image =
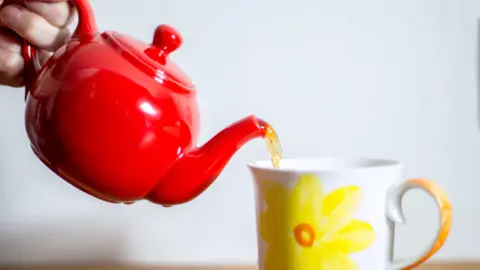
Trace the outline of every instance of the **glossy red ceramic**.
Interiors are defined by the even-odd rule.
[[[97,28],[91,8],[87,0],[75,0],[79,17],[79,25],[70,42],[59,49],[43,67],[39,66],[34,48],[25,43],[23,51],[27,66],[25,124],[33,151],[43,163],[59,176],[77,188],[104,201],[128,203],[143,199],[167,206],[186,202],[196,197],[215,180],[235,152],[249,140],[265,135],[267,123],[253,116],[246,117],[223,130],[201,147],[195,146],[199,131],[199,117],[196,99],[197,91],[189,79],[170,59],[169,55],[181,45],[183,39],[176,30],[166,25],[159,26],[156,30],[151,44],[146,44],[131,37],[112,31],[100,33]]]

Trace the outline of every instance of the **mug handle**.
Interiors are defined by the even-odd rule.
[[[98,32],[98,30],[95,19],[93,11],[89,2],[89,0],[69,0],[77,10],[78,18],[78,25],[75,31],[72,36],[73,37],[81,35],[86,35]],[[37,56],[37,49],[31,45],[26,39],[23,43],[22,54],[24,59],[25,65],[25,101],[28,94],[35,80],[36,80],[37,74],[41,68],[41,66]]]
[[[387,212],[386,214],[389,220],[398,224],[404,224],[406,221],[401,204],[403,196],[409,191],[413,189],[418,189],[422,190],[435,200],[440,213],[439,225],[436,236],[431,242],[427,248],[417,256],[396,263],[392,263],[392,268],[405,270],[417,267],[425,262],[437,252],[444,244],[449,234],[452,220],[452,215],[451,204],[445,192],[435,183],[426,179],[411,179],[392,187],[388,193],[387,200]]]

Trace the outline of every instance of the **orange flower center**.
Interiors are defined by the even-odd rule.
[[[315,238],[315,232],[311,225],[306,223],[302,223],[302,224],[297,225],[294,230],[294,235],[297,243],[302,246],[305,247],[310,247],[313,245]]]

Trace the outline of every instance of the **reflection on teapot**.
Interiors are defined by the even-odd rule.
[[[25,125],[32,149],[41,161],[60,177],[79,189],[97,198],[114,203],[128,203],[143,199],[166,206],[183,203],[193,199],[206,189],[219,175],[235,152],[250,140],[261,137],[267,137],[275,143],[276,135],[268,123],[254,116],[249,116],[234,123],[220,132],[201,147],[195,146],[199,131],[199,116],[196,98],[197,91],[191,81],[169,58],[169,54],[177,49],[182,43],[182,38],[176,30],[163,24],[156,29],[152,44],[146,44],[125,35],[112,31],[101,33],[97,29],[92,10],[87,0],[75,0],[79,17],[79,25],[70,42],[58,50],[42,68],[38,63],[35,49],[25,42],[23,53],[27,63],[26,104]]]

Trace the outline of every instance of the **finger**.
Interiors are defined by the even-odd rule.
[[[0,28],[0,84],[4,85],[13,86],[22,86],[22,74],[24,66],[24,60],[21,55],[22,39],[10,30],[5,28]]]
[[[22,46],[22,40],[20,39],[13,33],[7,29],[0,29],[0,74],[6,77],[14,77],[18,75],[23,67],[23,58],[20,53]]]
[[[24,78],[20,76],[13,78],[4,78],[4,77],[0,75],[0,85],[8,86],[17,88],[18,87],[23,87],[24,85]]]
[[[9,5],[0,10],[0,19],[4,25],[8,27],[35,46],[40,48],[54,50],[65,43],[70,36],[69,28],[58,28],[52,25],[41,16],[21,6],[15,5]]]
[[[22,45],[23,40],[11,30],[6,28],[0,28],[0,49],[7,51],[18,53],[22,52],[21,51]]]
[[[42,17],[51,24],[59,28],[63,28],[69,25],[72,21],[75,10],[69,1],[63,1],[47,2],[43,1],[27,0],[24,5],[30,10],[33,11]]]
[[[0,82],[5,85],[14,86],[19,86],[22,82],[22,73],[24,66],[24,60],[22,56],[18,52],[14,52],[2,49],[0,49]]]

